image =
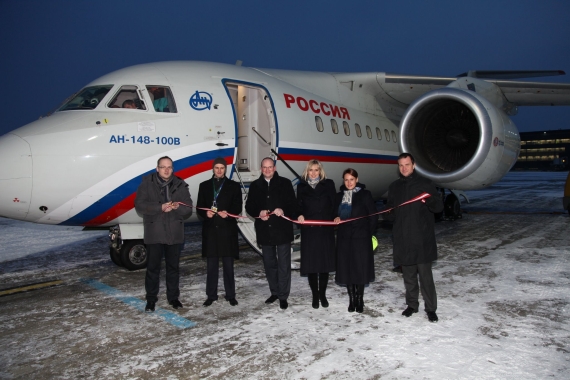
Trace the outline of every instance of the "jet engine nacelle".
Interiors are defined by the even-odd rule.
[[[472,91],[448,87],[427,93],[414,101],[405,112],[400,125],[400,152],[409,152],[414,156],[418,173],[432,180],[438,187],[461,190],[481,189],[494,183],[504,176],[516,162],[520,148],[520,138],[516,126],[505,113],[482,96]]]

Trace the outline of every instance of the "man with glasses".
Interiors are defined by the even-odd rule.
[[[173,174],[173,162],[169,157],[165,156],[158,159],[156,172],[142,178],[142,184],[138,187],[135,200],[135,208],[138,214],[143,216],[144,230],[144,239],[148,257],[145,284],[147,304],[145,308],[146,312],[153,312],[158,298],[160,273],[162,257],[164,256],[166,265],[166,282],[168,303],[175,309],[182,308],[182,304],[179,300],[179,261],[180,253],[184,240],[184,220],[192,215],[192,202],[187,183]],[[183,206],[179,203],[184,203],[191,207]]]
[[[291,243],[293,239],[293,224],[279,216],[283,215],[293,218],[297,211],[297,204],[294,191],[290,180],[279,176],[276,171],[273,159],[269,158],[264,158],[261,163],[262,176],[251,183],[246,204],[246,212],[255,218],[256,240],[261,247],[266,275],[269,284],[271,295],[265,302],[269,304],[279,299],[281,309],[287,309],[291,283]]]

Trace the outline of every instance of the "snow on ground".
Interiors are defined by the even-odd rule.
[[[108,235],[108,231],[95,230],[89,231],[82,231],[84,227],[48,225],[44,225],[12,220],[0,217],[0,262],[13,260],[33,254],[57,249],[75,243],[86,243],[99,237]]]
[[[200,227],[187,227],[187,242],[181,266],[181,300],[185,307],[177,312],[167,306],[162,285],[158,307],[197,323],[195,328],[181,329],[152,314],[146,314],[81,282],[81,278],[92,278],[140,300],[144,300],[144,271],[128,272],[109,263],[106,237],[91,237],[86,241],[44,243],[45,251],[0,264],[0,289],[29,280],[60,278],[66,282],[62,286],[0,298],[0,378],[56,378],[203,379],[374,379],[378,378],[501,379],[570,378],[570,287],[570,217],[562,211],[562,190],[567,173],[509,173],[502,181],[487,189],[467,193],[473,203],[464,206],[466,212],[461,220],[435,224],[440,257],[434,265],[440,322],[429,323],[423,311],[407,319],[400,314],[405,307],[402,275],[391,272],[391,230],[383,224],[378,230],[379,246],[375,258],[377,280],[365,290],[365,313],[348,313],[346,290],[331,282],[328,293],[330,308],[311,309],[310,292],[306,279],[293,272],[289,310],[281,311],[277,305],[264,305],[269,293],[260,257],[251,250],[244,250],[236,264],[237,308],[223,301],[223,287],[220,279],[220,300],[208,308],[200,306],[205,299],[205,263],[195,256],[200,252]],[[0,235],[7,241],[17,238],[11,233],[18,222],[0,220]],[[53,234],[33,230],[19,233],[34,245]]]

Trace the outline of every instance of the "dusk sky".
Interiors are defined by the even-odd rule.
[[[243,66],[329,72],[374,72],[383,71],[395,73],[452,76],[471,70],[565,70],[567,76],[531,79],[537,81],[570,83],[570,2],[565,0],[469,1],[266,1],[77,1],[54,1],[0,0],[1,103],[4,111],[0,135],[33,121],[53,110],[66,98],[94,79],[115,70],[140,63],[175,60],[193,60],[231,63],[242,60]],[[570,107],[520,107],[518,115],[512,118],[520,131],[570,128]]]

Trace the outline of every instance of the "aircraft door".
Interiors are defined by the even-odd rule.
[[[231,99],[236,118],[238,139],[237,144],[238,150],[237,155],[236,170],[231,179],[239,181],[242,186],[243,206],[242,215],[247,215],[245,208],[249,184],[261,176],[260,163],[264,157],[272,157],[271,149],[276,149],[277,137],[275,114],[269,95],[264,88],[251,84],[245,84],[241,82],[229,82],[223,82]],[[247,241],[259,252],[259,246],[257,245],[254,218],[239,218],[238,227]]]
[[[237,169],[244,178],[245,183],[256,179],[260,174],[260,162],[265,157],[272,156],[271,149],[274,149],[276,144],[276,133],[274,113],[269,96],[264,89],[252,86],[247,86],[240,84],[236,85],[237,95],[234,103],[238,127],[238,138]]]

